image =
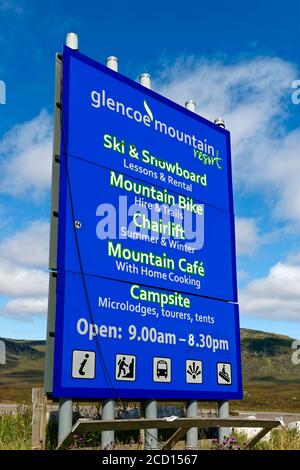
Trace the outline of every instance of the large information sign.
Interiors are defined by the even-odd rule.
[[[62,98],[62,120],[59,193],[55,354],[53,393],[55,397],[103,398],[238,399],[242,396],[238,308],[237,299],[234,224],[229,133],[191,112],[73,50],[65,47],[63,55]]]

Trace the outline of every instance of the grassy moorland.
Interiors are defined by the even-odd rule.
[[[32,387],[37,387],[42,386],[45,348],[45,341],[21,341],[5,339],[6,349],[6,365],[0,365],[0,403],[13,403],[27,401],[31,401],[31,391]]]
[[[32,417],[31,408],[26,405],[19,405],[18,408],[17,413],[13,414],[4,414],[0,415],[0,450],[23,450],[30,449],[31,445],[31,421]]]
[[[231,411],[244,410],[250,411],[300,412],[300,365],[294,365],[291,360],[292,348],[291,350],[292,339],[287,337],[258,331],[241,329],[241,335],[244,389],[244,400],[231,402]],[[27,341],[5,340],[7,351],[7,365],[0,365],[0,403],[23,403],[27,401],[27,405],[19,405],[17,414],[0,414],[0,449],[29,449],[31,437],[31,388],[42,386],[45,345],[44,341]],[[273,431],[269,440],[260,442],[256,445],[256,449],[300,450],[300,433],[293,430],[279,429]],[[72,447],[79,448],[87,445],[91,448],[99,448],[99,436],[90,436],[85,438],[80,436]],[[141,448],[136,439],[129,442],[133,437],[127,436],[125,440],[118,441],[118,448],[134,449]],[[55,448],[56,436],[57,432],[54,428],[47,439],[47,448]],[[237,446],[242,448],[245,441],[244,435],[237,435]],[[216,403],[201,403],[201,408],[216,408]],[[202,441],[206,449],[217,448],[209,442]],[[180,442],[176,448],[184,449],[184,443]],[[171,403],[177,407],[179,403]]]
[[[20,405],[16,414],[0,415],[0,450],[29,450],[31,447],[31,409],[30,405]],[[296,430],[291,430],[284,428],[271,431],[269,440],[263,440],[256,444],[255,449],[260,450],[300,450],[300,432]],[[203,435],[198,443],[203,450],[219,450],[227,449],[231,450],[246,449],[246,445],[249,440],[244,434],[240,433],[232,436],[225,445],[219,445],[215,439],[203,440]],[[115,449],[126,450],[139,450],[143,449],[143,445],[139,438],[139,434],[133,432],[120,435],[120,431],[116,436],[116,440]],[[83,436],[75,436],[70,446],[70,449],[81,449],[86,448],[99,450],[101,438],[99,433],[91,433]],[[55,449],[57,444],[57,430],[55,425],[47,431],[46,449]],[[174,450],[180,450],[185,449],[185,441],[180,441],[175,445]],[[168,436],[161,436],[160,442],[164,442]]]
[[[294,365],[291,360],[292,348],[291,350],[292,339],[286,336],[277,335],[253,330],[241,329],[241,335],[244,390],[244,401],[231,403],[231,410],[254,410],[300,412],[300,365]],[[33,386],[42,386],[43,378],[43,366],[45,347],[44,341],[27,341],[5,340],[7,349],[7,365],[0,365],[0,403],[31,401],[31,390]],[[212,404],[203,404],[203,407],[210,407]]]

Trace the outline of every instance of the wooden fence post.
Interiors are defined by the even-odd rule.
[[[31,446],[32,450],[41,450],[45,449],[46,425],[46,417],[47,399],[43,392],[43,388],[33,388],[32,391],[32,435]]]

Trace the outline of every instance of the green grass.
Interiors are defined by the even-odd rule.
[[[286,412],[295,413],[300,413],[300,386],[297,384],[276,384],[260,382],[256,383],[244,383],[244,399],[240,401],[234,401],[230,402],[230,410],[249,411],[253,410],[260,411]]]
[[[27,450],[31,448],[31,426],[32,414],[31,407],[27,404],[22,404],[18,406],[17,413],[13,414],[0,414],[0,450]]]
[[[29,404],[22,404],[18,406],[17,413],[0,415],[0,450],[29,450],[31,447],[31,418],[32,420],[31,407]],[[261,441],[255,445],[255,449],[260,450],[300,450],[300,433],[296,430],[291,430],[280,428],[272,431],[269,441]],[[82,436],[74,436],[73,442],[70,447],[72,449],[88,448],[93,449],[99,449],[100,443],[100,433],[95,433]],[[119,435],[116,444],[116,449],[124,449],[133,450],[142,448],[141,443],[138,442],[138,437],[132,433],[127,433],[126,436]],[[50,430],[48,429],[46,444],[47,449],[53,449],[56,447],[57,431],[57,427],[55,423]],[[236,435],[236,441],[232,448],[234,449],[238,447],[244,449],[249,439],[241,433]],[[224,448],[221,446],[213,445],[204,448],[216,450]],[[184,440],[176,445],[176,449],[181,449],[185,448]]]
[[[300,434],[297,430],[280,429],[272,431],[269,441],[261,441],[256,445],[256,449],[261,450],[300,450]]]
[[[254,447],[255,450],[300,450],[300,432],[295,429],[291,430],[286,428],[279,428],[272,431],[271,430],[269,439],[265,439],[258,442]],[[246,435],[241,432],[236,434],[237,443],[241,449],[245,449],[246,445],[249,440]]]

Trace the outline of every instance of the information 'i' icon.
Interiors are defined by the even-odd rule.
[[[78,350],[74,350],[72,356],[72,377],[74,378],[87,379],[91,379],[95,378],[95,352],[91,351]]]

